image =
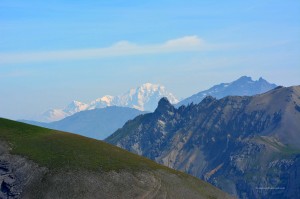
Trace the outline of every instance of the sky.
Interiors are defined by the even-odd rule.
[[[47,0],[42,1],[0,0],[0,117],[15,119],[27,118],[52,108],[62,108],[73,100],[88,102],[104,95],[119,95],[146,82],[162,84],[178,98],[182,99],[220,83],[233,81],[243,75],[251,76],[254,80],[262,77],[270,82],[285,86],[300,85],[300,0],[261,0],[245,1],[187,0],[183,1],[175,0],[146,1],[128,0],[93,1]]]

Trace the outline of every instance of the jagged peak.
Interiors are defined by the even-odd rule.
[[[275,87],[276,85],[269,82],[262,77],[258,77],[260,78],[257,80],[253,80],[252,77],[248,76],[243,76],[234,81],[229,84],[236,85],[242,84],[247,84],[251,83],[249,84],[255,83],[259,85],[264,85],[269,84],[274,86]]]
[[[165,104],[170,104],[171,106],[171,104],[168,99],[167,97],[163,97],[159,100],[158,105]]]
[[[272,84],[270,83],[266,80],[264,78],[260,77],[257,82],[259,82],[261,84]]]
[[[174,109],[173,105],[170,103],[167,97],[164,97],[160,99],[158,103],[158,105],[155,111],[155,112],[159,112],[161,113],[171,109]]]

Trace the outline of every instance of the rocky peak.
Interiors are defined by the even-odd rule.
[[[173,106],[166,97],[164,97],[160,99],[158,103],[158,105],[155,111],[157,113],[163,113],[167,111],[173,111],[173,109],[175,109]]]
[[[261,77],[260,77],[258,81],[261,82],[268,82],[266,80]]]

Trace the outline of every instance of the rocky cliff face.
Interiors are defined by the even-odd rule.
[[[23,194],[24,189],[28,188],[30,184],[37,183],[42,176],[47,172],[47,169],[43,167],[40,167],[35,163],[20,156],[12,155],[9,152],[9,146],[6,142],[0,141],[0,181],[1,185],[0,194],[0,198],[14,199],[21,198],[22,192]]]
[[[228,97],[218,100],[212,97],[207,97],[198,105],[181,106],[176,110],[164,97],[160,102],[155,112],[138,117],[134,120],[129,122],[122,128],[109,137],[106,141],[138,154],[145,156],[165,165],[188,173],[203,179],[240,198],[296,198],[300,190],[299,176],[300,132],[300,111],[296,108],[300,106],[300,86],[286,88],[280,87],[263,94],[251,97]]]

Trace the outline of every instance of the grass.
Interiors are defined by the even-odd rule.
[[[104,142],[74,134],[47,129],[22,123],[0,118],[0,139],[8,142],[12,148],[11,153],[24,156],[42,165],[52,169],[58,168],[85,169],[110,171],[108,170],[131,169],[143,169],[147,168],[156,169],[169,169],[159,165],[148,159],[135,155],[124,150]]]

